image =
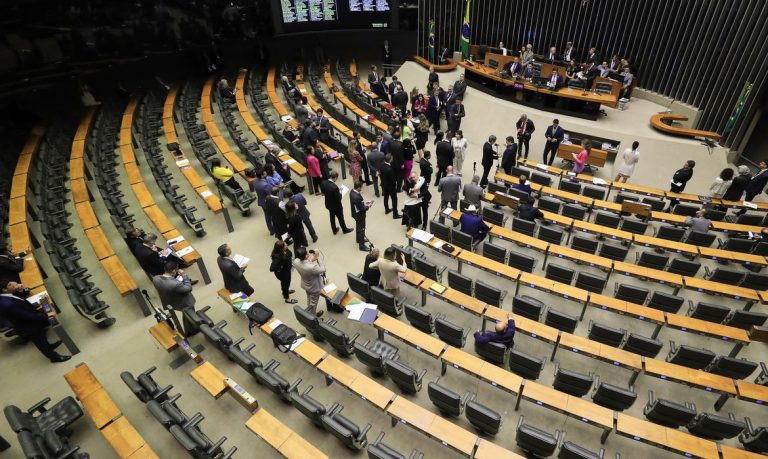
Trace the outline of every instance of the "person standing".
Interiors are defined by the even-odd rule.
[[[428,185],[431,181],[431,177],[433,173],[433,168],[430,162],[431,156],[431,152],[425,151],[423,156],[419,159],[419,165],[420,175],[425,178]]]
[[[323,316],[323,311],[317,311],[317,306],[321,291],[324,285],[323,279],[326,269],[322,261],[322,253],[318,250],[308,250],[303,247],[297,247],[295,253],[295,257],[292,263],[293,267],[299,274],[302,280],[301,285],[307,296],[307,311],[319,317]]]
[[[572,153],[573,161],[573,166],[571,172],[576,175],[582,173],[586,166],[591,148],[591,141],[588,139],[586,139],[581,142],[582,150],[577,154]]]
[[[329,117],[325,116],[323,108],[318,108],[316,112],[317,121],[316,123],[318,128],[320,139],[323,142],[327,144],[330,140],[330,122]]]
[[[364,179],[365,185],[372,185],[372,182],[370,178],[370,172],[366,156],[366,148],[363,146],[359,132],[353,132],[353,139],[356,143],[356,149],[361,156],[362,160],[361,163],[361,167],[365,180]]]
[[[451,144],[454,154],[454,168],[458,176],[462,176],[462,169],[468,144],[467,140],[463,137],[463,133],[461,130],[457,130],[451,140]]]
[[[267,200],[271,193],[271,187],[266,179],[266,172],[262,169],[256,172],[256,180],[250,184],[251,191],[257,193],[257,202],[263,213],[265,218],[266,225],[271,236],[274,235],[274,229],[271,218],[266,206]]]
[[[447,166],[446,176],[441,179],[438,185],[438,190],[441,194],[441,210],[449,206],[454,209],[458,208],[459,193],[462,187],[461,180],[458,176],[454,175],[452,166]]]
[[[192,292],[193,288],[190,280],[176,262],[170,261],[165,263],[164,274],[157,275],[152,278],[153,283],[157,291],[163,306],[169,308],[171,312],[175,315],[177,311],[182,313],[183,327],[181,331],[186,338],[190,337],[198,333],[199,331],[196,323],[188,319],[183,313],[186,309],[194,311],[196,300]]]
[[[322,172],[319,160],[311,147],[307,147],[306,152],[306,157],[308,173],[311,181],[315,196],[320,196],[321,194],[320,185],[322,181]]]
[[[560,144],[564,138],[564,130],[559,125],[559,119],[554,119],[551,126],[550,124],[545,133],[546,140],[545,147],[543,154],[543,162],[548,165],[552,165],[557,153]]]
[[[30,340],[40,352],[53,363],[64,362],[70,360],[71,356],[58,354],[54,349],[60,345],[61,341],[50,343],[45,335],[50,324],[48,315],[24,298],[28,296],[29,290],[20,283],[7,279],[1,279],[0,284],[0,322],[7,323],[14,329],[20,338]]]
[[[383,257],[378,259],[368,266],[374,269],[378,268],[380,272],[380,286],[386,291],[397,297],[400,292],[400,274],[406,272],[404,257],[402,253],[399,254],[400,263],[396,262],[396,256],[398,252],[392,247],[388,247],[384,251]]]
[[[293,256],[287,244],[283,241],[276,241],[270,256],[271,259],[270,270],[280,282],[281,286],[281,290],[285,303],[292,304],[298,303],[298,301],[289,297],[296,291],[290,289],[290,285],[291,281],[293,264]],[[306,250],[302,247],[301,249]]]
[[[453,84],[453,89],[458,98],[463,99],[465,95],[467,87],[467,82],[466,82],[464,73],[461,73],[458,80]]]
[[[427,109],[425,114],[436,136],[440,130],[440,114],[443,109],[444,102],[443,99],[443,95],[439,87],[436,87],[433,93],[429,97],[427,105]]]
[[[288,241],[293,241],[294,247],[305,246],[303,247],[309,246],[304,228],[303,222],[299,213],[298,206],[295,202],[288,202],[285,207],[287,223],[287,232],[289,236]]]
[[[392,76],[392,52],[388,40],[384,40],[383,45],[382,51],[383,57],[383,67],[385,76]]]
[[[439,75],[435,71],[434,66],[430,66],[429,69],[427,88],[427,92],[431,94],[434,88],[439,86]]]
[[[270,196],[266,199],[265,210],[268,214],[268,217],[271,221],[275,237],[279,239],[287,232],[287,221],[284,209],[284,204],[280,194],[281,192],[279,187],[274,186],[272,188]]]
[[[482,202],[485,192],[481,186],[479,185],[480,177],[475,174],[472,178],[471,182],[465,185],[463,191],[464,200],[473,205],[479,209],[482,207]]]
[[[253,294],[254,290],[244,276],[247,265],[239,266],[232,257],[232,249],[226,244],[221,244],[217,250],[218,254],[217,263],[223,278],[225,287],[230,293],[241,292],[248,296]]]
[[[734,175],[734,171],[729,167],[722,170],[718,177],[712,183],[707,193],[706,197],[710,199],[720,199],[731,185]]]
[[[339,174],[335,171],[331,171],[328,180],[324,180],[321,184],[321,188],[325,198],[325,206],[329,213],[331,227],[334,235],[337,234],[339,229],[336,224],[337,219],[344,235],[353,231],[347,227],[344,219],[342,197],[341,191],[336,182]]]
[[[403,150],[404,150],[403,144],[400,138],[400,132],[396,127],[392,134],[392,138],[389,143],[389,149],[388,154],[390,154],[392,158],[391,163],[395,173],[396,188],[396,192],[400,192],[402,188],[404,163],[405,159]]]
[[[348,155],[347,159],[349,162],[349,173],[353,180],[353,183],[357,181],[362,177],[363,167],[363,157],[359,152],[357,148],[357,142],[354,140],[350,140],[348,147]]]
[[[518,131],[518,142],[520,145],[517,157],[522,156],[527,159],[529,150],[529,144],[531,136],[535,130],[535,126],[532,120],[528,119],[527,115],[524,113],[516,123],[516,127]]]
[[[372,143],[367,146],[367,154],[366,154],[368,166],[371,172],[375,195],[376,197],[380,197],[380,190],[379,186],[380,178],[380,170],[385,158],[385,154],[377,148],[373,148],[377,145]]]
[[[396,175],[397,173],[392,164],[392,155],[388,153],[385,156],[384,162],[381,166],[380,170],[381,184],[385,214],[389,214],[392,210],[394,212],[393,219],[399,219],[400,217],[398,210],[396,186],[397,182]],[[391,209],[389,206],[391,200]]]
[[[751,178],[745,189],[745,193],[744,200],[750,202],[754,197],[763,192],[768,182],[768,162],[764,160],[759,162],[759,171],[755,176]],[[746,208],[743,208],[737,213],[742,214],[746,212]]]
[[[370,248],[366,245],[367,237],[365,236],[366,220],[366,215],[368,210],[372,204],[370,201],[366,202],[361,194],[363,183],[358,180],[354,182],[354,188],[350,192],[350,199],[351,213],[352,217],[355,222],[356,241],[358,245],[359,250],[364,251],[370,251]]]
[[[414,130],[415,146],[418,154],[420,158],[423,157],[424,149],[428,140],[429,134],[429,123],[425,115],[421,114],[416,118],[411,120],[415,126]]]
[[[405,139],[402,141],[403,161],[403,169],[402,174],[403,180],[407,180],[411,173],[413,168],[413,162],[416,155],[416,151],[410,139]]]
[[[512,167],[514,167],[518,153],[518,147],[515,143],[514,137],[510,136],[506,136],[506,142],[505,149],[502,155],[501,166],[506,174],[511,174]]]
[[[732,181],[730,186],[722,197],[723,201],[740,201],[746,187],[750,183],[751,177],[749,167],[745,165],[738,166],[738,174]]]
[[[488,183],[488,177],[490,170],[493,165],[494,160],[498,159],[498,156],[494,149],[497,139],[495,135],[490,135],[487,142],[484,143],[481,164],[483,168],[483,172],[480,184],[481,187],[486,187]]]
[[[684,163],[683,168],[677,170],[674,174],[671,180],[670,191],[674,193],[682,193],[684,190],[688,181],[692,178],[695,165],[695,161],[691,160],[688,160]],[[673,210],[675,206],[680,202],[678,198],[671,199],[669,207],[666,209],[668,212]]]
[[[634,141],[631,148],[627,148],[623,153],[622,160],[623,158],[623,164],[618,169],[615,181],[626,183],[629,177],[633,174],[635,166],[639,161],[640,156],[639,147],[639,141]]]
[[[286,191],[284,196],[287,199],[289,203],[295,203],[298,208],[298,212],[304,225],[310,233],[313,243],[319,239],[311,221],[310,215],[311,214],[307,207],[307,199],[300,193],[294,194],[290,191]]]
[[[437,167],[438,169],[436,175],[435,186],[437,186],[442,178],[446,175],[447,168],[453,165],[454,155],[454,151],[449,141],[445,140],[443,132],[439,131],[436,135],[435,144]]]

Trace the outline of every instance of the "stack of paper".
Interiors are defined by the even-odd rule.
[[[250,261],[250,258],[244,256],[239,254],[235,254],[232,258],[235,263],[241,268],[245,267]]]
[[[758,209],[758,207],[757,205],[747,201],[743,201],[743,205],[748,208],[753,209]]]
[[[596,185],[606,185],[607,183],[604,179],[596,177],[593,177],[592,182]]]
[[[187,247],[181,249],[176,252],[179,257],[182,257],[193,252],[194,250],[195,249],[191,246],[187,246]]]
[[[190,164],[189,160],[185,158],[185,159],[178,160],[176,161],[176,165],[179,167],[187,166]]]
[[[201,192],[200,193],[201,197],[202,197],[205,199],[213,195],[213,193],[209,190],[206,189]]]
[[[340,190],[341,196],[345,196],[349,191],[349,188],[345,185],[342,184],[339,188],[340,188]]]
[[[543,170],[548,170],[548,166],[546,164],[538,163],[536,164],[536,168]]]
[[[434,237],[432,234],[422,230],[418,229],[414,229],[412,234],[412,238],[418,241],[425,242],[423,243],[427,243]]]
[[[453,211],[453,209],[449,207],[446,207],[443,211],[442,213],[447,216],[450,216]]]
[[[323,290],[325,293],[329,293],[337,289],[337,287],[334,283],[330,283],[323,288]]]
[[[373,304],[363,303],[349,304],[345,309],[349,312],[348,319],[358,321],[368,324],[372,324],[375,320],[378,313],[377,310],[377,306]]]

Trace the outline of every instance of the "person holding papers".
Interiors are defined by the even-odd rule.
[[[353,231],[353,230],[347,227],[344,219],[342,197],[343,194],[340,188],[336,183],[339,174],[335,171],[330,171],[329,180],[324,180],[321,184],[321,191],[323,192],[325,200],[325,206],[329,213],[332,230],[334,235],[337,234],[339,229],[336,224],[337,219],[344,235]]]
[[[545,147],[543,154],[543,162],[548,165],[552,165],[560,145],[564,138],[565,132],[563,128],[559,126],[559,119],[554,119],[551,125],[547,129],[545,133],[546,140]]]
[[[681,193],[683,192],[688,181],[692,178],[695,165],[695,161],[691,160],[687,160],[682,168],[677,170],[672,177],[671,182],[670,191],[674,193]],[[679,203],[679,199],[673,198],[670,202],[670,204],[666,211],[670,212]]]
[[[471,235],[474,242],[482,241],[486,236],[490,229],[481,218],[477,214],[477,208],[473,205],[469,205],[466,210],[462,215],[459,220],[462,232]]]
[[[162,249],[156,245],[158,235],[150,233],[144,236],[142,243],[134,247],[134,255],[142,268],[150,277],[163,274],[166,262],[171,261],[175,262],[180,266],[186,266],[182,259],[174,254],[171,248]],[[198,280],[192,280],[192,285],[198,284]]]
[[[224,282],[225,288],[232,293],[241,292],[248,296],[252,295],[254,290],[243,275],[249,263],[250,259],[239,254],[233,256],[231,248],[227,244],[223,244],[217,248],[218,254],[217,263],[222,274]]]
[[[162,274],[153,276],[152,280],[160,298],[163,307],[170,309],[175,316],[177,311],[182,312],[183,322],[183,330],[178,330],[186,337],[190,337],[198,333],[199,329],[196,323],[190,320],[183,313],[184,310],[190,310],[194,311],[196,300],[192,292],[192,283],[178,264],[172,261],[165,262],[164,271]],[[177,318],[173,323],[178,323]]]
[[[744,197],[744,201],[751,202],[752,199],[764,190],[768,181],[768,162],[764,160],[759,162],[759,172],[752,177],[744,189],[745,194]],[[743,208],[736,214],[739,215],[746,213],[746,208]]]

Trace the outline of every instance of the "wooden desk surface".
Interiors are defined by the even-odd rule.
[[[476,375],[481,373],[486,362],[478,357],[475,356],[456,348],[449,346],[440,358],[451,367]]]
[[[121,416],[102,429],[102,433],[120,458],[127,458],[146,445],[145,441],[125,416]]]
[[[522,390],[522,396],[538,405],[543,405],[548,406],[563,412],[567,411],[568,400],[570,396],[555,389],[533,381],[526,381],[525,385]]]
[[[579,419],[583,422],[587,422],[611,430],[613,429],[613,418],[614,412],[611,410],[598,405],[590,401],[577,397],[569,395],[566,407],[566,412],[572,417]]]
[[[386,410],[387,414],[413,426],[423,432],[427,432],[437,416],[437,415],[406,399],[398,395]]]
[[[336,380],[345,387],[351,387],[357,377],[361,376],[362,374],[334,356],[329,355],[316,366],[320,371]]]
[[[262,408],[257,411],[253,415],[246,423],[246,427],[287,458],[294,459],[327,458],[327,456],[318,449],[288,427],[275,417]]]
[[[79,217],[81,225],[85,231],[91,228],[98,227],[100,223],[94,212],[90,202],[84,201],[75,204],[76,211]]]
[[[26,215],[27,205],[26,196],[10,199],[9,210],[9,225],[13,225],[18,223],[22,223],[26,222]]]
[[[639,266],[635,263],[621,262],[616,261],[613,266],[616,272],[632,276],[643,277],[661,283],[674,286],[683,286],[683,277],[680,275],[647,267]]]
[[[663,379],[672,379],[730,395],[736,395],[736,388],[732,379],[698,370],[693,369],[656,359],[645,359],[645,373],[651,375],[657,376]]]
[[[746,253],[725,250],[707,247],[698,247],[700,256],[712,259],[714,260],[723,259],[749,264],[765,265],[766,261],[765,257]]]
[[[14,170],[14,176],[27,174],[30,169],[33,157],[33,154],[23,154],[19,156],[17,161],[16,166]],[[24,180],[26,186],[26,177],[22,180]]]
[[[16,252],[20,252],[24,251],[29,252],[33,248],[26,223],[19,223],[9,226],[9,231],[12,251]]]
[[[26,195],[27,188],[28,178],[27,174],[22,174],[17,176],[12,180],[10,198],[15,198],[22,197]]]
[[[432,437],[446,445],[458,451],[468,457],[472,454],[475,444],[478,439],[477,435],[447,420],[440,416],[436,416],[433,421],[427,432]]]
[[[650,123],[653,128],[667,134],[688,137],[706,137],[718,141],[722,138],[719,133],[713,131],[709,131],[686,128],[670,124],[666,124],[665,121],[685,121],[689,119],[686,116],[672,113],[662,113],[652,115],[650,119]]]
[[[474,459],[522,459],[523,457],[504,448],[486,439],[480,439],[477,449],[474,455]]]
[[[741,329],[721,324],[717,324],[712,322],[676,314],[666,314],[666,321],[669,326],[687,331],[688,330],[716,337],[727,341],[731,340],[749,344],[750,340],[746,330]]]
[[[131,187],[139,202],[142,208],[145,208],[149,206],[155,205],[155,201],[150,192],[143,181],[135,184],[131,185]]]
[[[81,364],[63,376],[77,397],[81,399],[102,388],[101,384],[86,364]]]
[[[115,255],[102,259],[100,262],[121,295],[126,296],[138,288],[136,282],[120,260],[116,255]]]
[[[157,342],[162,348],[169,352],[178,347],[178,344],[173,337],[179,337],[183,339],[183,337],[177,330],[173,329],[165,322],[160,322],[149,328],[149,333]]]
[[[353,392],[380,409],[384,410],[388,406],[390,401],[395,397],[395,393],[367,376],[360,374],[349,387]]]
[[[768,387],[756,384],[751,382],[740,380],[735,380],[735,382],[739,398],[745,400],[763,405],[768,404]]]
[[[35,260],[33,255],[28,254],[25,258],[23,271],[19,273],[22,284],[32,289],[39,286],[43,285],[43,281],[42,274]]]
[[[308,363],[313,366],[317,365],[328,353],[321,347],[306,339],[294,349],[295,353]]]
[[[743,449],[735,448],[724,444],[720,444],[721,454],[722,459],[764,459],[765,455],[760,454],[747,451]]]
[[[79,179],[71,180],[70,185],[74,203],[78,203],[90,200],[89,197],[86,181],[83,178]]]
[[[115,255],[113,248],[100,226],[95,226],[86,230],[85,233],[92,246],[95,253],[99,260]]]
[[[149,219],[152,221],[159,232],[164,234],[175,229],[174,225],[170,221],[162,210],[156,205],[151,205],[144,208],[144,210]]]
[[[675,429],[667,428],[666,431],[667,443],[667,447],[684,455],[691,455],[704,458],[719,458],[719,454],[717,448],[717,444],[713,441],[707,440]]]
[[[714,282],[699,278],[689,277],[685,276],[684,280],[686,288],[697,290],[697,291],[726,296],[736,299],[747,299],[757,301],[760,299],[757,292],[755,290],[731,285]]]
[[[616,432],[620,434],[636,440],[642,440],[655,445],[665,447],[667,439],[667,429],[654,423],[630,416],[622,413],[618,413]]]
[[[148,444],[145,444],[128,457],[128,459],[159,459],[159,457],[151,448]]]
[[[389,334],[416,347],[416,348],[434,356],[439,357],[447,345],[440,340],[430,335],[424,333],[397,319],[385,314],[380,314],[374,323],[375,327],[383,330],[385,334]]]
[[[190,374],[193,378],[199,384],[212,396],[217,399],[227,391],[228,387],[224,381],[226,377],[214,366],[210,362],[206,361],[193,370]]]
[[[98,429],[101,429],[117,417],[121,415],[121,411],[104,388],[100,388],[83,397],[79,397],[85,411],[88,412],[92,420]]]
[[[126,171],[128,179],[128,183],[132,185],[138,183],[143,182],[143,178],[137,163],[133,162],[129,162],[124,164]]]

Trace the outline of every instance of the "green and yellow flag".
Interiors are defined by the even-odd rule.
[[[733,111],[731,116],[730,116],[722,134],[723,136],[727,136],[732,130],[737,120],[740,116],[744,106],[751,91],[753,85],[750,83],[746,83],[740,95],[736,105]]]
[[[471,0],[467,0],[461,32],[460,41],[460,50],[464,59],[468,58],[469,52],[470,38],[471,34],[470,19],[470,6]]]
[[[434,62],[435,56],[435,27],[434,20],[430,20],[429,25],[428,48],[428,58],[430,62]]]

